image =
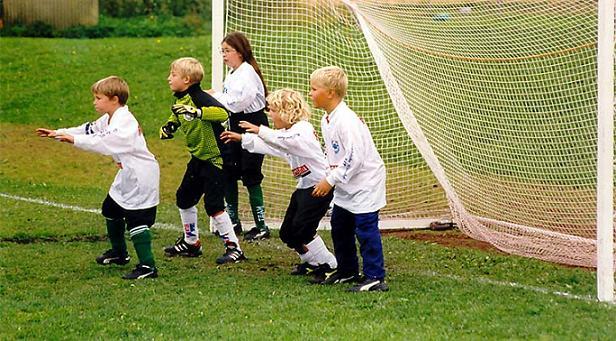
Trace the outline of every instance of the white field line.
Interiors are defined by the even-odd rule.
[[[101,214],[100,209],[96,209],[86,208],[78,206],[52,202],[47,200],[40,199],[34,198],[30,198],[12,195],[0,192],[0,197],[32,203],[39,204],[46,206],[61,208],[79,212],[85,212],[90,213]],[[182,230],[179,226],[174,225],[165,223],[154,223],[153,227],[162,229],[175,230]]]
[[[443,274],[432,271],[428,271],[424,272],[420,272],[419,274],[430,277],[445,278],[467,284],[469,280],[471,280],[482,284],[486,284],[503,287],[517,288],[538,293],[557,296],[565,298],[590,302],[597,302],[597,298],[593,297],[590,295],[577,295],[561,291],[556,291],[540,287],[531,286],[514,282],[499,281],[478,277],[469,278],[448,274]]]
[[[593,302],[598,301],[590,295],[576,295],[566,292],[556,291],[539,287],[530,286],[514,282],[495,281],[490,279],[473,277],[471,280],[484,284],[495,285],[495,286],[516,288],[548,295],[552,295],[572,299]],[[85,208],[78,206],[52,202],[47,200],[17,196],[0,192],[0,196],[9,199],[21,201],[66,209],[74,211],[100,214],[100,210]],[[437,273],[432,271],[419,273],[425,276],[451,279],[463,283],[467,283],[470,279],[454,275]],[[153,227],[162,229],[175,230],[181,230],[179,226],[165,223],[156,223]]]

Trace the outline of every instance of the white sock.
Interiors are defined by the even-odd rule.
[[[235,247],[239,250],[241,250],[238,239],[233,229],[233,226],[230,217],[226,211],[222,211],[224,212],[216,216],[210,216],[211,221],[213,221],[214,230],[218,231],[226,246],[233,242]]]
[[[315,266],[319,264],[315,261],[313,252],[312,252],[309,248],[308,251],[303,254],[298,254],[300,258],[301,263],[307,263]]]
[[[217,232],[216,229],[213,219],[210,216],[209,222],[210,232],[213,233],[213,234]]]
[[[198,219],[197,214],[197,210],[196,205],[192,207],[187,209],[179,209],[182,223],[183,225],[184,241],[189,244],[196,244],[199,240],[199,235],[197,223]]]
[[[313,254],[314,261],[318,264],[327,264],[333,269],[337,268],[337,261],[335,257],[327,248],[321,237],[317,235],[311,242],[307,244],[307,247]]]

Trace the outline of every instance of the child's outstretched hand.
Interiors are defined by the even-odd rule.
[[[56,134],[55,139],[61,142],[65,142],[67,143],[74,144],[74,138],[72,135],[64,134],[62,135],[57,135]]]
[[[259,133],[259,126],[253,124],[246,121],[240,121],[238,125],[242,128],[246,130],[246,132],[257,134]]]
[[[229,131],[224,131],[220,136],[221,140],[225,143],[234,142],[240,142],[242,138],[241,134],[235,132]]]
[[[47,137],[52,138],[56,137],[56,133],[55,130],[48,129],[44,128],[39,128],[37,129],[36,130],[36,134],[41,137]]]

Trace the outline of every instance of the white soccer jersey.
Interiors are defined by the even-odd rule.
[[[326,159],[312,125],[306,121],[299,121],[289,128],[276,130],[262,125],[260,126],[259,135],[248,133],[242,135],[242,147],[252,153],[265,154],[285,158],[291,167],[293,175],[297,180],[297,189],[309,188],[317,184],[320,180],[324,178],[328,167]]]
[[[110,155],[120,168],[109,191],[110,197],[123,208],[131,210],[151,208],[159,204],[159,165],[153,154],[148,150],[144,136],[136,119],[129,111],[126,105],[116,110],[109,121],[109,114],[105,114],[93,122],[89,122],[77,127],[61,129],[56,130],[57,134],[69,134],[74,136],[74,145],[81,149],[105,155]]]
[[[223,91],[214,93],[214,97],[220,102],[230,111],[234,113],[242,112],[249,113],[257,112],[265,107],[265,91],[264,86],[259,76],[254,69],[253,66],[244,61],[239,67],[229,72],[224,80]]]
[[[330,166],[330,171],[327,177],[328,184],[335,185],[333,203],[353,213],[368,213],[377,211],[386,205],[386,173],[384,164],[375,146],[369,130],[365,123],[342,101],[332,112],[323,116],[321,122],[322,132],[325,143],[325,150]]]

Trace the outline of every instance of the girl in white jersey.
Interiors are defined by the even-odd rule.
[[[313,127],[308,121],[310,113],[305,102],[299,93],[290,89],[283,89],[274,92],[267,97],[270,115],[276,130],[263,125],[259,126],[241,120],[238,125],[247,131],[243,134],[228,131],[222,133],[222,139],[226,142],[241,142],[241,147],[251,152],[270,155],[286,159],[291,167],[293,176],[297,179],[297,186],[291,197],[280,231],[280,239],[298,253],[301,261],[290,274],[297,275],[312,273],[316,277],[323,277],[337,268],[336,257],[329,251],[321,238],[316,233],[320,221],[328,209],[333,193],[320,197],[312,196],[313,187],[326,175],[328,165]]]
[[[125,265],[130,261],[124,236],[127,228],[140,262],[133,271],[123,276],[124,279],[134,279],[158,277],[151,248],[151,238],[150,227],[155,223],[156,211],[159,200],[159,166],[154,156],[148,149],[139,124],[126,105],[129,94],[129,88],[125,81],[115,76],[110,76],[93,84],[91,90],[94,97],[94,107],[101,117],[93,122],[89,122],[77,127],[55,130],[40,128],[36,131],[39,136],[54,138],[62,142],[70,143],[81,149],[111,156],[119,169],[114,181],[102,206],[102,213],[106,220],[108,235],[112,248],[96,258],[96,262],[102,265],[116,264]]]
[[[223,92],[207,91],[212,95],[230,111],[229,123],[231,132],[244,133],[245,129],[238,125],[241,120],[257,125],[269,126],[265,110],[267,90],[260,69],[253,55],[249,41],[243,33],[233,32],[225,36],[221,45],[221,51],[224,63],[231,69],[224,80]],[[227,204],[227,211],[231,218],[237,234],[242,231],[238,210],[238,180],[242,179],[243,185],[248,189],[251,208],[256,226],[244,234],[244,239],[249,241],[268,238],[270,234],[264,218],[265,214],[263,196],[261,185],[263,178],[262,170],[263,155],[251,153],[241,148],[239,143],[232,142],[227,145],[228,149],[222,151],[224,163],[223,168],[226,179],[225,200]]]

